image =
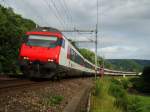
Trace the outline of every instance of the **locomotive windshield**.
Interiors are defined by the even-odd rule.
[[[27,44],[28,45],[33,46],[37,46],[48,47],[53,48],[57,46],[58,44],[58,38],[54,36],[49,36],[35,35],[31,35],[28,37]]]

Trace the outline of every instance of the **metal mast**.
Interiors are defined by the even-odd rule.
[[[98,0],[97,1],[97,7],[96,5],[97,10],[97,14],[96,17],[97,15],[96,19],[96,23],[95,36],[95,79],[97,75],[97,44],[98,30]]]

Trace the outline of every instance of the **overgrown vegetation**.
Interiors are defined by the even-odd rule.
[[[4,8],[4,7],[0,5],[0,72],[7,72],[5,73],[12,72],[17,72],[18,68],[17,66],[17,62],[19,46],[21,41],[21,37],[24,33],[25,32],[34,28],[35,27],[35,23],[33,21],[26,19],[23,18],[19,15],[14,13],[12,9],[10,8]]]
[[[122,112],[122,110],[118,108],[115,106],[114,107],[115,98],[112,96],[108,94],[110,83],[110,81],[106,79],[101,80],[97,79],[96,81],[96,85],[94,90],[93,93],[92,97],[91,98],[91,112]]]
[[[134,83],[133,84],[134,89],[136,89],[136,90],[145,94],[150,94],[150,66],[146,66],[148,67],[144,67],[142,75],[138,78],[134,78],[130,80]]]
[[[111,84],[109,88],[109,94],[115,97],[115,99],[116,99],[114,103],[117,107],[122,109],[122,111],[127,112],[140,112],[140,100],[136,97],[129,97],[126,90],[129,86],[129,82],[128,84],[125,78],[125,82],[124,80],[117,81],[119,80],[113,79],[111,81]],[[118,82],[118,83],[115,82],[119,81]]]
[[[108,78],[101,79],[97,81],[96,82],[95,90],[93,95],[92,98],[92,103],[91,112],[126,112],[148,112],[150,108],[150,100],[148,103],[147,101],[146,107],[144,106],[146,98],[143,98],[143,96],[137,95],[130,95],[127,91],[131,86],[131,82],[126,79],[118,79],[110,78],[106,77]],[[149,96],[148,98],[150,98]]]
[[[142,78],[144,82],[144,85],[143,83],[144,87],[144,91],[148,93],[150,93],[150,66],[146,66],[148,67],[145,67],[142,74]]]

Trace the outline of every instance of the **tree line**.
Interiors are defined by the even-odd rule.
[[[0,5],[0,73],[6,73],[13,72],[17,72],[19,69],[17,65],[17,61],[19,48],[21,41],[21,37],[25,32],[34,28],[35,28],[36,24],[32,21],[28,19],[21,17],[21,15],[15,14],[12,8],[6,8]]]

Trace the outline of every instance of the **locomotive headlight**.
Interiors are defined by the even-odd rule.
[[[55,60],[51,59],[48,59],[48,62],[53,62]]]
[[[23,57],[23,59],[28,60],[30,58],[27,57]]]

